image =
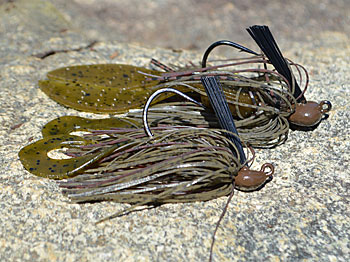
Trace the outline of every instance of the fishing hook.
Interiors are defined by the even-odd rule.
[[[202,68],[205,68],[206,66],[207,59],[211,51],[216,47],[221,45],[225,45],[233,47],[238,49],[241,51],[249,53],[258,56],[259,54],[253,51],[248,48],[236,43],[232,41],[226,40],[221,40],[215,42],[208,47],[203,56],[201,66],[202,64]]]
[[[144,107],[142,116],[145,133],[150,137],[153,137],[153,135],[148,124],[148,110],[150,106],[150,105],[155,98],[161,94],[167,92],[171,92],[181,96],[189,101],[194,103],[204,108],[206,108],[203,104],[197,101],[185,94],[180,91],[173,88],[163,88],[154,92],[148,99]]]

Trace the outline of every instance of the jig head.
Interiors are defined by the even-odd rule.
[[[274,167],[272,164],[268,163],[263,164],[260,171],[252,170],[248,167],[246,157],[243,148],[243,146],[239,138],[237,129],[234,123],[234,120],[230,111],[219,81],[214,77],[202,77],[201,79],[207,93],[212,106],[219,120],[219,122],[222,128],[230,132],[231,133],[227,133],[227,137],[234,143],[239,152],[239,156],[240,161],[243,166],[239,171],[235,179],[235,187],[243,191],[252,191],[257,189],[264,185],[268,178],[272,179],[272,176],[274,172]],[[234,150],[232,154],[237,154]],[[264,170],[269,169],[269,172]]]
[[[268,179],[272,179],[272,176],[274,172],[274,167],[271,163],[266,163],[261,166],[261,167],[260,171],[254,170],[250,170],[248,166],[244,166],[239,170],[237,175],[235,178],[235,188],[240,190],[243,191],[253,191],[258,189],[263,185],[265,184]]]
[[[287,59],[284,58],[268,26],[255,25],[247,28],[248,32],[255,41],[277,71],[286,78],[291,86],[294,87],[293,94],[297,102],[295,109],[289,117],[290,123],[296,128],[300,127],[302,130],[306,127],[312,128],[322,121],[323,116],[331,110],[332,106],[330,101],[323,100],[319,103],[312,101],[307,101],[304,95],[306,88],[302,92],[291,70]]]
[[[305,103],[298,103],[296,106],[294,113],[292,113],[288,119],[291,124],[295,126],[306,127],[312,127],[317,125],[322,120],[326,113],[327,113],[331,110],[332,106],[331,102],[326,100],[324,100],[319,103],[312,101],[308,101]]]

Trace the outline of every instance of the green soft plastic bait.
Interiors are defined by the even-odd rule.
[[[131,119],[125,118],[114,118],[116,117],[101,119],[91,119],[75,116],[64,116],[55,119],[46,124],[42,129],[42,133],[43,137],[47,137],[55,135],[64,134],[69,134],[76,131],[81,131],[98,130],[116,128],[140,128],[140,122]]]
[[[141,73],[152,74],[159,74],[160,72],[130,65],[116,64],[99,64],[97,65],[83,65],[60,68],[52,71],[47,74],[48,80],[39,81],[39,86],[44,93],[54,100],[64,105],[78,110],[96,113],[106,113],[125,112],[130,109],[140,107],[153,91],[151,87],[159,83],[159,81],[146,81],[147,76]]]
[[[78,145],[86,145],[94,143],[94,141],[85,139],[81,137],[72,135],[59,135],[55,136],[51,136],[44,138],[21,149],[19,155],[21,161],[26,170],[37,176],[53,179],[64,179],[76,175],[80,171],[96,162],[114,149],[114,146],[106,149],[102,149],[96,153],[91,153],[81,156],[65,159],[53,159],[48,156],[49,152],[56,149],[71,148]]]
[[[95,113],[124,113],[132,109],[141,108],[149,96],[155,91],[165,86],[171,86],[183,92],[190,92],[198,99],[202,100],[204,105],[209,106],[208,100],[204,89],[195,75],[190,76],[186,81],[182,82],[182,77],[168,78],[159,81],[158,78],[162,78],[162,72],[157,71],[135,66],[122,64],[97,64],[95,65],[84,65],[65,67],[51,71],[47,74],[48,80],[43,80],[39,81],[39,86],[43,92],[55,101],[68,107],[83,111]],[[261,82],[244,78],[238,81],[228,81],[224,86],[224,91],[229,103],[230,109],[234,116],[240,118],[245,118],[250,116],[255,113],[259,105],[253,105],[255,100],[260,101],[256,95],[248,92],[252,87],[260,89],[263,87]],[[160,95],[154,102],[154,104],[172,96],[174,94]],[[194,81],[190,81],[192,77]]]

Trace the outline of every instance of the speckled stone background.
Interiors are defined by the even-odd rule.
[[[213,41],[225,38],[240,42],[257,50],[243,28],[256,23],[266,23],[270,26],[286,56],[308,68],[311,77],[310,88],[306,95],[309,100],[330,100],[334,105],[328,119],[312,132],[291,131],[288,142],[276,149],[259,151],[257,163],[268,161],[276,166],[275,179],[259,192],[247,193],[237,192],[219,229],[214,250],[214,261],[350,261],[350,182],[349,173],[350,139],[349,131],[350,105],[350,83],[349,1],[282,1],[170,1],[109,1],[105,0],[47,1],[34,0],[8,1],[0,0],[0,224],[0,261],[204,261],[208,259],[212,233],[225,201],[225,197],[207,202],[168,205],[135,213],[97,225],[94,221],[124,208],[125,205],[109,202],[83,205],[71,204],[61,194],[55,182],[33,176],[23,169],[17,155],[20,148],[39,138],[41,127],[50,120],[63,115],[94,116],[62,107],[48,98],[38,89],[37,81],[44,78],[47,71],[66,65],[95,63],[120,62],[146,66],[152,57],[167,62],[185,63],[190,60],[198,62],[205,47]],[[36,57],[51,51],[57,52],[43,59]],[[89,47],[94,39],[99,42]],[[181,51],[184,47],[193,51]]]

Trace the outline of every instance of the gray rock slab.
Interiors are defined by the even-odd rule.
[[[55,6],[48,1],[34,0],[20,0],[16,1],[5,1],[5,3],[0,3],[0,64],[11,62],[18,57],[41,54],[54,50],[77,49],[87,45],[91,42],[82,32],[78,33],[70,23]]]
[[[104,40],[116,40],[120,42],[137,42],[150,47],[158,46],[177,49],[182,48],[196,50],[202,50],[215,41],[223,39],[228,39],[247,45],[252,48],[257,48],[245,30],[246,27],[256,24],[266,24],[270,26],[278,38],[278,42],[283,46],[290,47],[290,43],[297,42],[309,42],[323,32],[328,31],[339,31],[350,35],[350,1],[346,0],[331,1],[327,0],[296,0],[292,1],[278,0],[245,0],[241,1],[219,0],[212,1],[208,0],[121,0],[77,0],[73,1],[59,0],[52,0],[52,2],[76,28],[81,29],[88,37]],[[228,55],[230,50],[223,47],[215,52]]]
[[[100,42],[92,47],[74,51],[60,52],[42,59],[31,55],[57,48],[71,50],[89,43],[83,35],[75,33],[73,38],[62,35],[55,36],[60,45],[51,44],[45,37],[26,42],[25,31],[18,31],[23,22],[18,22],[18,26],[10,27],[0,45],[0,188],[0,261],[204,261],[208,259],[212,233],[227,197],[205,202],[164,205],[157,208],[133,213],[98,225],[93,224],[99,219],[123,209],[126,205],[110,202],[90,204],[71,204],[62,194],[54,181],[33,176],[22,168],[17,152],[24,146],[40,138],[41,127],[50,120],[62,115],[98,116],[63,107],[51,100],[38,88],[37,83],[50,70],[67,65],[101,63],[127,63],[147,67],[152,56],[167,63],[183,64],[201,59],[201,52],[175,51],[157,48],[153,49],[113,42]],[[350,81],[349,38],[345,33],[332,31],[323,33],[308,43],[296,42],[285,52],[286,56],[306,67],[310,74],[310,85],[306,95],[309,100],[329,100],[334,104],[327,120],[323,121],[317,129],[311,132],[291,131],[287,143],[273,150],[258,150],[255,167],[265,162],[272,162],[276,168],[275,178],[260,191],[250,193],[236,192],[218,232],[214,252],[214,261],[350,261],[350,224],[349,193],[350,187],[349,168],[350,148],[349,121]],[[2,23],[11,23],[13,17],[7,14],[0,18]],[[29,37],[37,33],[37,26],[27,28]],[[17,19],[25,20],[25,16],[16,15]],[[32,18],[41,18],[40,12]],[[14,43],[17,47],[11,47],[8,43]],[[60,19],[53,15],[50,19]]]

